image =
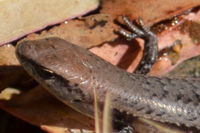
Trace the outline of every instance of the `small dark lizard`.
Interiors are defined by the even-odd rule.
[[[50,92],[64,103],[85,114],[91,116],[93,115],[93,90],[96,89],[100,103],[104,102],[106,92],[110,93],[112,101],[112,107],[122,112],[136,116],[142,117],[159,121],[185,125],[189,127],[192,126],[200,129],[200,80],[193,78],[174,78],[162,77],[164,78],[143,75],[139,74],[132,74],[114,66],[88,51],[88,50],[82,48],[64,40],[57,38],[46,38],[46,39],[27,41],[18,44],[16,51],[17,56],[22,65],[27,71],[32,76]]]

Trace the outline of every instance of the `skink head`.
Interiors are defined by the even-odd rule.
[[[90,70],[92,66],[96,63],[88,54],[88,51],[82,48],[70,43],[58,38],[48,38],[46,39],[37,40],[29,41],[25,41],[17,45],[16,52],[16,54],[18,58],[21,63],[30,74],[34,76],[40,74],[40,73],[32,73],[34,72],[37,66],[37,69],[42,69],[51,73],[54,73],[61,76],[66,79],[70,79],[82,76],[86,77],[90,75]]]
[[[16,54],[23,67],[27,70],[27,72],[31,75],[41,84],[46,88],[59,99],[65,103],[77,109],[78,110],[91,115],[93,110],[92,97],[88,95],[88,91],[85,91],[85,88],[90,88],[87,81],[91,78],[91,67],[96,63],[93,57],[89,55],[92,54],[84,49],[58,38],[49,38],[47,39],[36,40],[30,41],[25,41],[17,45]]]

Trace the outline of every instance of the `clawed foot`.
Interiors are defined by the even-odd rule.
[[[119,33],[120,34],[127,38],[127,40],[131,40],[135,38],[141,38],[145,39],[146,38],[148,34],[152,34],[154,37],[154,34],[148,29],[150,28],[145,27],[143,22],[141,18],[138,18],[137,21],[137,25],[139,26],[134,25],[130,20],[128,17],[124,16],[122,16],[122,20],[123,18],[124,23],[131,32],[131,33],[123,29],[121,29],[118,31]]]
[[[130,126],[126,126],[128,127],[124,127],[119,133],[135,133],[135,130]]]
[[[157,39],[154,33],[153,33],[148,29],[150,28],[145,27],[143,22],[142,19],[139,18],[137,22],[137,25],[135,25],[130,21],[128,17],[124,16],[122,16],[122,18],[124,22],[127,27],[131,32],[131,33],[123,29],[121,29],[117,32],[128,39],[126,40],[131,40],[135,38],[141,38],[145,41],[144,48],[144,54],[142,59],[140,63],[135,72],[135,73],[140,74],[147,74],[150,70],[152,66],[155,62],[156,61],[158,52],[157,51]]]

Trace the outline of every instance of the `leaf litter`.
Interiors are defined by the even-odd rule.
[[[115,20],[116,16],[124,14],[132,17],[133,19],[141,16],[147,25],[152,25],[158,22],[180,14],[185,11],[200,4],[200,1],[178,1],[171,5],[169,3],[171,12],[166,10],[165,5],[162,10],[163,1],[162,0],[155,2],[140,1],[136,2],[132,0],[125,1],[115,0],[113,4],[109,1],[102,0],[102,9],[100,9],[100,13],[97,13],[77,19],[70,20],[60,25],[54,26],[40,32],[31,34],[23,39],[35,39],[56,36],[60,37],[86,48],[90,48],[91,51],[117,66],[132,72],[136,67],[143,54],[143,41],[139,39],[135,41],[129,42],[123,39],[117,37],[119,36],[113,32],[119,29],[114,20]],[[5,99],[0,101],[0,107],[21,119],[33,124],[39,126],[44,130],[48,132],[68,132],[68,129],[82,129],[93,130],[95,121],[80,114],[61,103],[54,98],[45,91],[44,88],[38,87],[36,83],[32,82],[32,78],[27,75],[24,71],[19,69],[20,67],[14,55],[14,50],[10,50],[10,54],[5,53],[1,55],[0,60],[1,65],[0,70],[4,71],[6,69],[8,70],[0,74],[0,83],[3,84],[2,90],[15,87],[20,90],[20,94],[15,92],[13,97],[11,94],[11,100],[6,101]],[[154,66],[150,74],[153,75],[163,75],[171,70],[185,59],[198,55],[200,50],[198,41],[194,41],[195,35],[199,33],[198,30],[199,16],[200,12],[197,11],[181,15],[181,20],[177,25],[170,27],[160,33],[157,33],[159,44],[159,50],[163,51],[166,47],[170,48],[178,39],[183,46],[178,52],[178,58],[173,65],[170,58],[171,52],[161,55],[158,62]],[[158,14],[154,12],[149,15],[149,11],[160,5],[162,6],[157,9]],[[136,5],[145,9],[141,13],[141,9],[137,8]],[[1,50],[5,48],[0,47],[0,50],[5,51],[9,51],[9,50]],[[1,58],[6,55],[10,58]],[[124,10],[121,5],[128,8]],[[26,80],[27,85],[21,81]],[[163,131],[164,129],[157,128],[160,130],[158,131]],[[149,131],[155,129],[155,127],[148,130]],[[118,12],[114,9],[121,9]],[[28,88],[29,84],[33,88]],[[137,131],[141,131],[145,126]],[[195,34],[191,34],[194,30]],[[93,47],[102,44],[104,45]],[[134,7],[132,6],[134,2]]]

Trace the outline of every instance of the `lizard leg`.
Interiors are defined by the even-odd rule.
[[[135,133],[134,129],[132,128],[134,127],[128,126],[126,127],[124,127],[121,131],[120,129],[119,133]]]
[[[150,70],[152,66],[155,62],[157,59],[158,50],[157,45],[157,39],[155,34],[148,29],[150,28],[145,27],[144,23],[143,23],[142,19],[139,18],[137,24],[138,25],[135,25],[131,22],[129,18],[125,16],[122,16],[122,18],[124,22],[127,27],[131,32],[131,33],[123,29],[121,29],[117,32],[123,36],[127,38],[127,40],[131,40],[135,38],[141,38],[145,41],[144,48],[144,54],[142,59],[135,72],[135,73],[140,74],[147,74]]]
[[[142,20],[142,19],[139,18],[137,22],[137,25],[133,24],[128,17],[124,16],[122,16],[122,18],[126,26],[131,32],[129,32],[123,29],[121,29],[117,32],[123,36],[126,37],[127,40],[131,40],[137,38],[142,38],[144,41],[145,42],[144,47],[144,54],[142,59],[135,72],[135,73],[140,74],[147,74],[150,70],[152,66],[155,62],[156,61],[158,52],[156,51],[158,50],[157,45],[157,39],[154,33],[151,32],[150,29],[145,26]],[[126,118],[126,115],[123,114],[119,112],[116,112],[116,114],[114,114],[115,119],[114,122],[116,125],[120,127],[120,129],[118,133],[135,133],[134,128],[131,126],[132,120]]]
[[[121,112],[115,109],[113,111],[113,117],[114,115],[113,120],[113,128],[119,132],[113,132],[116,133],[135,133],[135,131],[132,125],[133,125],[133,119],[135,119],[131,116],[133,115],[129,115],[124,112]]]

